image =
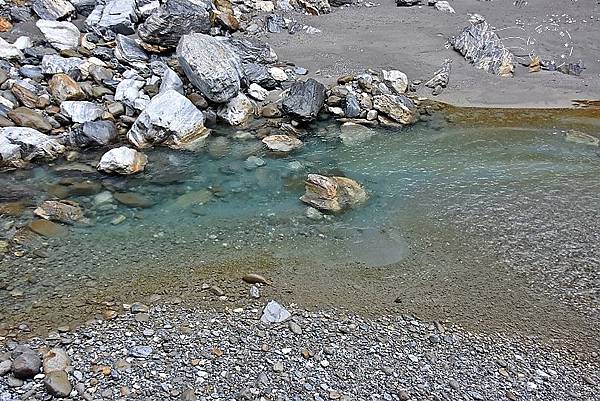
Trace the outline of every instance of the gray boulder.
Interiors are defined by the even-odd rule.
[[[43,20],[57,20],[66,19],[70,17],[74,17],[76,13],[75,7],[67,0],[34,0],[32,6],[34,12]]]
[[[80,37],[80,31],[74,24],[64,21],[37,20],[36,25],[48,42],[54,47],[59,50],[74,49],[78,48]]]
[[[84,147],[89,146],[105,146],[115,141],[117,137],[117,130],[115,125],[112,121],[103,120],[99,121],[86,122],[78,129],[72,132],[70,137],[71,143],[75,146],[80,146]]]
[[[126,63],[131,64],[148,61],[148,56],[142,48],[137,44],[135,40],[125,36],[121,34],[118,34],[115,41],[116,45],[115,50],[115,57],[119,60]]]
[[[170,90],[158,95],[153,98],[134,123],[127,136],[130,142],[138,148],[144,148],[163,143],[173,148],[194,149],[204,144],[204,139],[211,133],[204,125],[204,114],[194,106],[192,102],[181,94],[174,90]]]
[[[31,128],[19,127],[8,127],[4,128],[0,128],[0,163],[17,166],[24,161],[29,161],[40,158],[53,159],[64,153],[65,148],[56,137],[51,137]]]
[[[98,5],[90,15],[86,21],[86,25],[93,27],[97,25],[102,28],[108,29],[116,33],[120,33],[125,35],[129,35],[135,33],[135,23],[137,22],[136,5],[135,0],[108,0],[104,6]]]
[[[243,65],[243,73],[244,79],[247,85],[248,86],[253,83],[257,84],[264,88],[273,89],[277,87],[278,83],[272,76],[269,72],[269,68],[264,65],[256,63],[248,63]]]
[[[13,374],[16,378],[23,379],[28,379],[32,378],[39,372],[42,365],[42,361],[40,357],[36,352],[31,350],[22,353],[15,358],[12,364],[12,370]]]
[[[182,36],[177,49],[177,54],[181,65],[186,75],[192,84],[198,88],[205,97],[214,102],[223,103],[236,96],[240,89],[242,73],[242,65],[240,57],[234,52],[233,47],[229,45],[226,39],[213,37],[198,33]]]
[[[88,15],[92,12],[96,5],[96,0],[70,0],[70,2],[75,8],[79,14],[84,15]]]
[[[267,44],[256,39],[242,38],[230,38],[227,43],[232,47],[234,53],[236,53],[244,64],[250,63],[267,64],[271,64],[277,62],[278,59],[276,54],[272,48]]]
[[[184,34],[199,33],[209,33],[211,26],[210,16],[211,2],[203,0],[166,0],[159,8],[154,11],[138,29],[138,35],[145,42],[163,47],[172,48],[176,47],[180,39]]]
[[[73,122],[82,123],[93,121],[101,117],[104,112],[104,108],[100,105],[89,101],[65,101],[60,104],[61,113],[69,117]]]
[[[306,122],[315,120],[325,101],[325,89],[324,85],[311,78],[304,82],[298,81],[292,85],[287,96],[282,103],[282,111],[293,118]]]

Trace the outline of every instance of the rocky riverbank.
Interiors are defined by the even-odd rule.
[[[112,320],[91,322],[73,331],[63,330],[32,340],[25,346],[8,342],[0,359],[0,398],[9,401],[20,399],[37,400],[48,399],[48,394],[80,400],[124,399],[205,400],[269,400],[313,399],[318,400],[419,400],[424,399],[507,400],[596,400],[598,388],[598,354],[592,350],[582,358],[566,348],[549,348],[528,338],[474,335],[459,328],[437,322],[427,323],[408,316],[383,316],[374,320],[337,312],[306,312],[292,306],[289,311],[277,303],[256,300],[224,312],[200,311],[162,302],[148,306],[141,304],[123,305]]]

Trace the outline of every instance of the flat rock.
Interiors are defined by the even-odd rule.
[[[147,156],[142,153],[127,147],[123,146],[118,148],[112,149],[103,155],[97,167],[98,170],[108,173],[113,173],[125,175],[134,174],[143,171],[147,163]]]
[[[373,130],[360,124],[350,122],[346,122],[340,126],[341,133],[340,138],[344,145],[352,146],[357,145],[366,141],[372,137],[375,133]]]
[[[36,23],[36,25],[40,30],[48,42],[54,47],[59,50],[75,49],[78,47],[80,38],[80,31],[75,25],[70,22],[62,21],[52,21],[40,19]]]
[[[271,135],[263,138],[262,142],[266,145],[268,149],[275,152],[279,152],[286,153],[302,147],[303,143],[299,139],[291,136],[279,134],[277,135]]]
[[[84,211],[77,203],[65,200],[60,201],[44,201],[34,210],[34,214],[37,216],[47,220],[56,221],[68,224],[73,224],[83,219],[84,217]]]
[[[65,236],[68,231],[65,227],[50,221],[42,219],[38,219],[30,222],[27,227],[32,231],[42,236],[51,238]]]
[[[291,313],[281,305],[275,301],[271,299],[268,303],[263,310],[263,313],[260,320],[265,323],[279,323],[285,321],[291,317]]]
[[[144,148],[163,143],[173,148],[194,149],[202,145],[210,132],[204,125],[204,114],[194,106],[190,100],[175,90],[170,90],[158,95],[153,98],[134,123],[127,136],[130,142],[138,148]]]
[[[48,121],[42,114],[28,108],[24,107],[19,107],[10,111],[7,115],[15,124],[21,127],[27,127],[32,128],[38,130],[42,132],[47,132],[51,131],[53,127]]]
[[[82,123],[93,121],[101,117],[105,110],[101,105],[87,101],[65,101],[60,104],[61,113],[69,117],[73,122]]]
[[[154,202],[150,199],[140,194],[133,192],[117,192],[113,194],[114,199],[123,204],[130,207],[143,208],[148,208],[153,206]]]

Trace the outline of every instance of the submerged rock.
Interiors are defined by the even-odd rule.
[[[181,94],[174,90],[169,90],[164,93],[158,95],[153,98],[137,119],[127,135],[130,142],[139,148],[145,148],[157,144],[164,143],[173,148],[195,149],[202,144],[211,131],[204,126],[204,114],[196,108],[192,102]]]
[[[38,219],[30,222],[27,227],[32,231],[42,236],[50,238],[55,237],[59,237],[63,236],[67,234],[67,229],[61,225],[55,223],[47,220],[42,219]]]
[[[366,192],[362,186],[357,182],[348,178],[335,176],[331,177],[315,174],[309,174],[305,184],[305,193],[300,200],[322,211],[337,213],[364,203],[368,197]]]
[[[83,209],[77,203],[65,200],[60,201],[45,201],[38,206],[34,211],[35,215],[47,220],[56,221],[68,224],[73,224],[83,219],[84,215]]]
[[[147,18],[145,22],[138,27],[138,36],[145,42],[163,47],[170,48],[176,47],[180,39],[184,34],[199,33],[209,33],[211,26],[209,11],[211,10],[211,2],[203,0],[167,0]]]
[[[134,174],[143,171],[147,163],[147,156],[142,153],[127,147],[123,146],[118,148],[112,149],[103,155],[97,167],[98,170],[108,173],[113,173],[125,175]]]
[[[586,133],[579,131],[575,130],[571,130],[567,132],[565,137],[567,141],[586,145],[593,146],[599,146],[600,142],[600,139],[596,137]]]
[[[217,38],[197,33],[188,35],[182,37],[177,48],[177,55],[184,72],[190,81],[205,97],[214,102],[223,103],[236,96],[240,90],[242,71],[241,60],[224,38]]]
[[[288,153],[303,146],[303,143],[297,138],[291,136],[285,135],[271,135],[263,138],[262,142],[266,145],[268,149],[274,152]]]
[[[418,115],[416,105],[408,97],[401,95],[379,95],[373,97],[373,108],[389,117],[396,122],[405,125],[412,124],[418,120]]]
[[[350,122],[346,122],[340,126],[341,133],[340,138],[343,144],[350,146],[356,145],[364,142],[371,138],[374,134],[374,131],[370,128],[366,127],[363,125]]]
[[[153,206],[154,202],[150,199],[140,194],[133,192],[117,192],[113,194],[114,199],[123,204],[130,207],[141,208],[148,208]]]
[[[32,128],[20,127],[7,127],[5,128],[0,128],[0,162],[6,164],[18,166],[23,161],[30,161],[38,158],[53,159],[57,157],[65,151],[65,147],[59,142],[57,138],[46,135]]]
[[[282,110],[292,117],[306,122],[315,120],[325,101],[325,89],[324,85],[311,78],[304,82],[295,82],[289,90],[289,93],[282,103]]]
[[[36,25],[50,44],[52,46],[59,50],[75,49],[79,46],[80,32],[78,28],[72,23],[64,21],[59,21],[37,20]]]

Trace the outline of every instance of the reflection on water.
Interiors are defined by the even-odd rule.
[[[359,263],[361,267],[391,265],[410,255],[410,241],[399,222],[409,220],[424,230],[417,234],[426,239],[430,227],[442,226],[466,236],[483,247],[472,252],[489,254],[540,283],[546,273],[552,280],[542,286],[548,293],[588,310],[598,305],[599,267],[600,160],[598,148],[565,141],[564,132],[556,128],[457,126],[435,121],[400,131],[382,130],[365,143],[350,147],[339,143],[337,126],[318,127],[304,139],[305,148],[286,157],[272,157],[254,140],[235,139],[234,133],[222,132],[213,137],[201,154],[160,149],[150,150],[148,171],[133,177],[110,177],[98,174],[92,167],[99,154],[85,154],[75,163],[60,162],[23,171],[1,173],[2,236],[9,240],[0,271],[0,304],[10,312],[20,311],[25,304],[39,302],[84,283],[110,282],[110,278],[136,279],[132,266],[144,266],[144,275],[158,274],[166,259],[182,262],[235,257],[254,249],[273,249],[273,257],[327,260],[334,264]],[[315,221],[304,217],[305,206],[298,199],[303,192],[303,180],[309,172],[347,176],[364,184],[371,197],[365,206],[342,215]],[[92,224],[70,227],[67,237],[41,238],[22,228],[32,219],[32,208],[42,200],[59,197],[80,202]],[[316,247],[306,245],[315,239],[321,243]]]

